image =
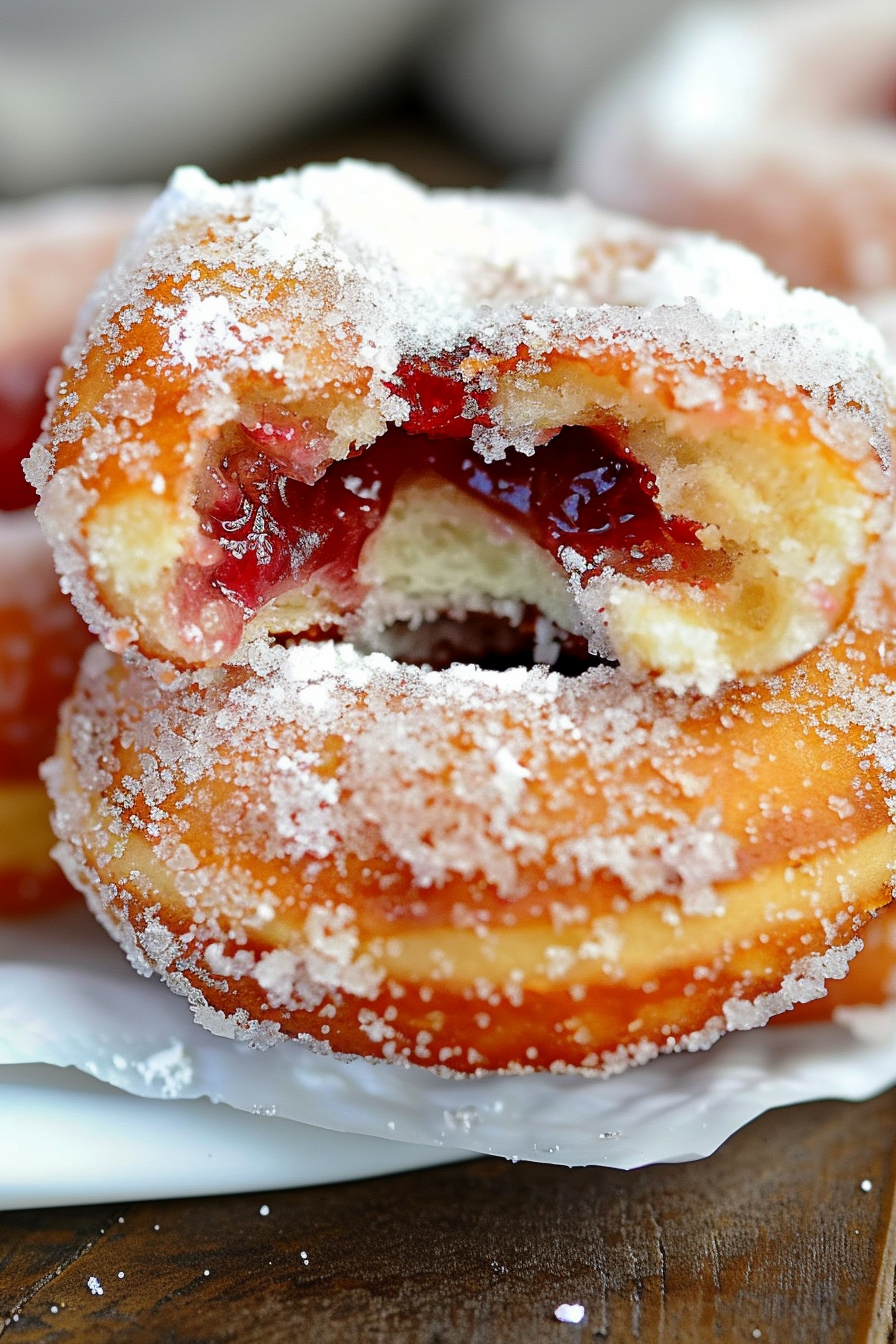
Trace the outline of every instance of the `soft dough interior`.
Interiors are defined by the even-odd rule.
[[[283,593],[265,605],[255,623],[256,630],[291,635],[310,628],[335,629],[364,648],[420,660],[431,643],[445,640],[448,622],[455,655],[482,658],[486,643],[500,654],[510,646],[523,651],[527,643],[538,661],[556,659],[560,647],[552,633],[585,636],[564,568],[518,526],[432,472],[409,474],[399,482],[383,521],[362,549],[357,576],[364,596],[357,607],[347,610],[336,604],[324,585]],[[538,628],[514,638],[508,632],[533,623],[534,612]],[[492,632],[484,621],[475,617],[492,618]]]
[[[427,474],[400,484],[382,524],[365,546],[358,575],[369,592],[358,613],[358,628],[369,636],[395,622],[430,620],[443,613],[490,612],[509,619],[531,607],[565,632],[581,634],[580,622],[563,568],[522,529],[435,475]]]

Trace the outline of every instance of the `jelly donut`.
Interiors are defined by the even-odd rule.
[[[81,303],[99,271],[110,262],[123,233],[132,227],[148,199],[145,193],[63,196],[31,205],[6,207],[0,214],[0,915],[24,913],[75,895],[48,855],[53,843],[45,791],[37,776],[38,765],[54,748],[58,705],[70,689],[89,634],[68,599],[60,593],[50,552],[32,513],[37,497],[22,475],[21,462],[39,434],[46,403],[45,386]]]
[[[50,553],[32,513],[23,510],[0,518],[0,764],[0,915],[24,914],[60,902],[75,894],[49,856],[53,843],[46,792],[38,777],[38,766],[53,750],[59,704],[71,689],[80,658],[89,641],[89,633],[68,600],[60,593]]]
[[[244,665],[186,674],[165,688],[142,660],[89,651],[48,772],[63,867],[140,972],[155,971],[189,1000],[199,1022],[220,1034],[264,1044],[283,1034],[335,1051],[469,1072],[530,1069],[614,1071],[665,1051],[707,1047],[726,1030],[756,1026],[793,1005],[823,995],[825,980],[845,975],[863,924],[889,898],[896,843],[891,817],[896,781],[896,634],[850,624],[786,670],[752,684],[730,683],[713,697],[630,681],[619,669],[598,666],[572,678],[547,669],[420,668],[334,642],[302,641],[289,648],[256,644]]]
[[[889,0],[798,0],[783,4],[707,6],[687,12],[646,59],[591,105],[570,137],[560,175],[565,184],[579,186],[605,205],[638,212],[666,223],[713,229],[754,249],[791,281],[847,295],[896,288],[896,11]]]
[[[851,311],[817,293],[790,293],[750,255],[708,237],[666,233],[597,212],[583,202],[425,191],[389,170],[348,163],[247,185],[219,187],[194,169],[179,172],[88,309],[56,387],[53,417],[29,468],[42,497],[39,514],[75,603],[111,651],[135,649],[174,668],[227,663],[261,635],[344,639],[367,651],[419,650],[462,617],[500,618],[545,658],[605,658],[671,688],[712,692],[730,677],[771,673],[814,647],[840,624],[891,508],[885,469],[891,396],[880,337]]]

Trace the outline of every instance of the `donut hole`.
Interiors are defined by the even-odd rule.
[[[533,608],[524,608],[510,616],[471,612],[457,616],[440,615],[431,620],[397,621],[373,633],[368,639],[355,641],[359,653],[384,653],[395,662],[441,671],[458,664],[473,665],[488,671],[503,671],[548,666],[564,677],[577,677],[595,665],[595,660],[589,653],[586,641],[560,630]]]

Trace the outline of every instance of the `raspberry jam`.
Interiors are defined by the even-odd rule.
[[[697,525],[680,518],[664,519],[655,502],[656,486],[652,473],[629,456],[619,435],[606,428],[564,427],[532,457],[513,452],[503,461],[488,464],[470,445],[451,434],[393,429],[361,454],[330,466],[313,485],[294,479],[259,445],[256,431],[240,426],[229,439],[202,502],[205,531],[219,542],[226,555],[210,577],[213,586],[239,604],[249,617],[276,593],[318,578],[329,587],[350,594],[363,545],[382,520],[401,476],[434,472],[520,526],[557,559],[570,547],[585,578],[607,565],[645,581],[664,576],[702,585],[713,580],[706,563],[713,563],[695,536]]]
[[[227,556],[212,574],[212,585],[239,604],[249,616],[278,592],[319,576],[331,586],[342,588],[352,583],[364,541],[378,525],[389,502],[398,476],[404,470],[394,449],[370,450],[346,462],[333,464],[314,485],[294,479],[257,444],[251,430],[240,429],[241,438],[224,455],[209,484],[204,509],[206,531],[218,541]]]
[[[39,434],[46,405],[45,388],[49,362],[35,362],[8,365],[0,369],[0,511],[12,511],[25,508],[33,508],[37,501],[36,494],[23,477],[21,465]]]
[[[386,385],[408,403],[410,414],[404,425],[406,433],[438,438],[469,439],[473,425],[489,425],[489,417],[485,409],[485,394],[464,382],[459,369],[462,359],[473,351],[465,350],[455,355],[445,355],[428,366],[421,366],[409,360],[399,362],[394,381]]]

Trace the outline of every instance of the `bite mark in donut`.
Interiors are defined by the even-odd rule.
[[[458,433],[437,437],[441,425],[430,411],[428,432],[393,429],[362,453],[333,464],[313,484],[294,479],[266,451],[274,437],[270,425],[241,426],[219,446],[220,459],[200,507],[203,530],[217,542],[226,557],[208,576],[209,586],[236,601],[250,620],[277,592],[312,585],[320,574],[337,590],[348,591],[356,584],[363,546],[380,525],[400,483],[431,472],[514,523],[557,561],[568,547],[584,560],[583,584],[605,564],[647,583],[665,576],[708,587],[728,566],[699,544],[696,525],[681,519],[664,520],[655,503],[656,485],[652,474],[626,454],[624,446],[602,429],[573,426],[557,432],[549,456],[512,454],[500,462],[487,462]],[[420,435],[408,444],[409,433]]]

